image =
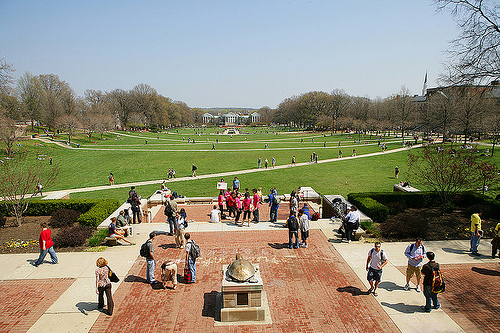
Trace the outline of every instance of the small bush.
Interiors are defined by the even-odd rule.
[[[386,206],[389,210],[389,214],[391,215],[395,215],[404,212],[406,209],[407,208],[405,204],[400,202],[389,202],[391,203],[387,203]]]
[[[477,204],[474,205],[470,206],[465,209],[465,215],[469,218],[472,214],[477,213],[481,210],[483,213],[481,217],[482,219],[486,219],[494,216],[489,212],[491,211],[489,206],[485,205]]]
[[[2,215],[0,215],[0,227],[1,227],[5,226],[6,222],[6,217]]]
[[[74,222],[76,222],[80,215],[80,213],[74,210],[68,209],[62,209],[52,213],[51,217],[49,221],[50,226],[51,226],[55,228],[70,227],[72,226]]]
[[[88,226],[76,225],[78,226],[62,228],[58,234],[53,237],[54,247],[57,248],[72,247],[76,247],[84,245],[87,239],[91,236],[93,232],[93,228]]]
[[[353,204],[357,206],[361,211],[371,218],[374,222],[381,223],[386,221],[389,211],[387,207],[375,200],[369,197],[361,196],[357,196],[355,197],[349,197],[349,201]]]
[[[116,200],[112,199],[107,199],[105,200],[100,200],[88,211],[80,215],[78,222],[83,225],[90,226],[95,228],[111,214],[120,206],[120,202]]]
[[[94,233],[95,234],[88,239],[88,243],[90,247],[94,247],[100,245],[108,235],[109,233],[108,229],[101,229]]]

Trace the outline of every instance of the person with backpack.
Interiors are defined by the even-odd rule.
[[[185,265],[185,275],[186,283],[195,283],[196,279],[196,259],[201,255],[199,246],[192,240],[190,238],[190,233],[185,233],[184,235],[186,242],[186,247],[185,245],[186,250]]]
[[[442,277],[439,267],[439,264],[434,261],[436,255],[432,252],[427,252],[426,255],[429,261],[423,266],[421,271],[424,276],[423,285],[424,290],[423,291],[426,300],[426,304],[421,308],[426,312],[431,312],[431,301],[433,309],[440,309],[440,304],[437,296],[437,292],[444,291]]]
[[[355,238],[354,235],[355,231],[359,228],[360,215],[358,211],[356,206],[352,205],[348,214],[344,217],[345,223],[345,232],[348,243],[351,243],[351,240]]]
[[[270,212],[270,222],[275,223],[277,222],[278,211],[280,200],[278,196],[277,191],[273,188],[271,189],[270,190],[269,200]]]
[[[376,242],[373,247],[368,253],[367,262],[366,260],[367,279],[370,285],[368,293],[373,293],[374,297],[378,296],[376,291],[381,279],[382,272],[382,268],[387,264],[387,256],[381,248],[381,242]]]
[[[146,277],[148,284],[152,284],[156,283],[154,271],[155,271],[155,264],[154,251],[153,240],[155,236],[155,232],[151,232],[149,235],[149,239],[141,246],[140,253],[141,256],[146,258],[147,268],[146,273],[147,273]]]
[[[181,248],[181,249],[185,247],[185,238],[184,240],[185,229],[187,225],[187,219],[186,221],[187,216],[185,212],[185,210],[183,215],[182,212],[176,214],[176,216],[175,220],[176,224],[175,237],[176,247]],[[183,210],[182,208],[181,211]]]
[[[415,275],[417,280],[417,284],[416,291],[419,292],[421,291],[420,285],[421,275],[421,267],[423,264],[423,259],[426,255],[426,251],[421,238],[417,238],[416,241],[408,246],[405,251],[405,255],[408,259],[408,264],[406,272],[406,284],[404,287],[405,290],[409,290],[409,283],[412,276]]]
[[[131,199],[131,203],[130,201],[133,218],[133,224],[140,223],[142,224],[140,211],[141,211],[140,205],[141,205],[140,199],[136,192],[134,193]]]
[[[167,218],[167,223],[168,221],[170,229],[169,236],[175,235],[174,234],[176,222],[177,204],[174,199],[173,201],[170,196],[167,196],[166,199],[165,205],[164,214]]]
[[[296,249],[299,247],[298,242],[298,235],[299,223],[295,215],[295,212],[290,211],[290,215],[286,223],[286,227],[288,227],[289,233],[289,249],[295,248]],[[295,237],[295,243],[293,243],[293,237]]]
[[[301,237],[302,241],[299,245],[301,247],[306,248],[308,247],[307,243],[307,239],[309,236],[309,230],[310,228],[309,219],[307,215],[306,216],[303,209],[299,209],[299,225],[301,233]]]

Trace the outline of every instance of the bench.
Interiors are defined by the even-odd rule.
[[[393,189],[396,193],[397,191],[410,193],[415,192],[420,192],[420,190],[411,186],[404,186],[397,184],[395,184]]]

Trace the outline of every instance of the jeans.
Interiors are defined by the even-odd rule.
[[[270,222],[277,222],[277,217],[278,209],[276,208],[271,208],[270,213]]]
[[[432,286],[428,285],[424,285],[424,287],[423,292],[426,299],[425,310],[426,311],[430,311],[431,309],[431,299],[434,308],[439,308],[440,304],[437,297],[437,294],[432,292]]]
[[[196,260],[190,257],[189,256],[188,263],[188,267],[191,272],[192,276],[192,283],[195,283],[196,277]]]
[[[354,237],[353,233],[355,225],[356,224],[347,222],[346,224],[345,222],[345,229],[346,237],[348,241],[353,240],[354,240],[355,237]]]
[[[255,209],[253,212],[254,221],[257,223],[259,223],[259,209]]]
[[[151,259],[146,259],[147,265],[147,281],[148,283],[152,283],[156,282],[155,279],[154,273],[155,269],[155,261]]]
[[[478,247],[480,240],[481,236],[476,236],[475,233],[473,233],[471,234],[470,247],[470,251],[473,253],[477,253],[478,251]]]
[[[291,250],[292,244],[294,248],[298,248],[298,230],[289,230],[289,247]],[[293,244],[293,240],[293,237],[295,237],[295,244]]]
[[[174,234],[174,226],[176,223],[176,216],[170,216],[172,217],[167,217],[167,220],[169,224],[170,230],[169,234]]]
[[[133,224],[139,223],[143,222],[141,220],[140,211],[139,209],[137,210],[132,209],[133,219]],[[136,222],[137,221],[139,222]]]
[[[34,265],[37,266],[43,263],[44,260],[48,252],[50,256],[53,264],[57,264],[58,263],[58,259],[54,250],[53,246],[45,250],[42,250],[40,247],[40,253],[39,257],[35,263]]]
[[[107,310],[109,315],[112,315],[114,307],[114,302],[112,296],[111,288],[111,284],[109,284],[103,287],[98,287],[98,308],[101,309],[104,307],[104,293],[106,293],[107,303]]]

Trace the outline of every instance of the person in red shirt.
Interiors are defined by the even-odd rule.
[[[53,264],[58,264],[58,259],[54,250],[53,246],[53,242],[51,238],[51,232],[48,228],[46,222],[41,223],[41,224],[42,231],[39,238],[40,255],[37,261],[33,265],[37,267],[42,264],[48,252],[49,253]]]
[[[254,207],[253,214],[254,220],[252,220],[256,223],[259,223],[259,209],[260,197],[258,194],[258,193],[257,189],[253,189],[253,209]]]

